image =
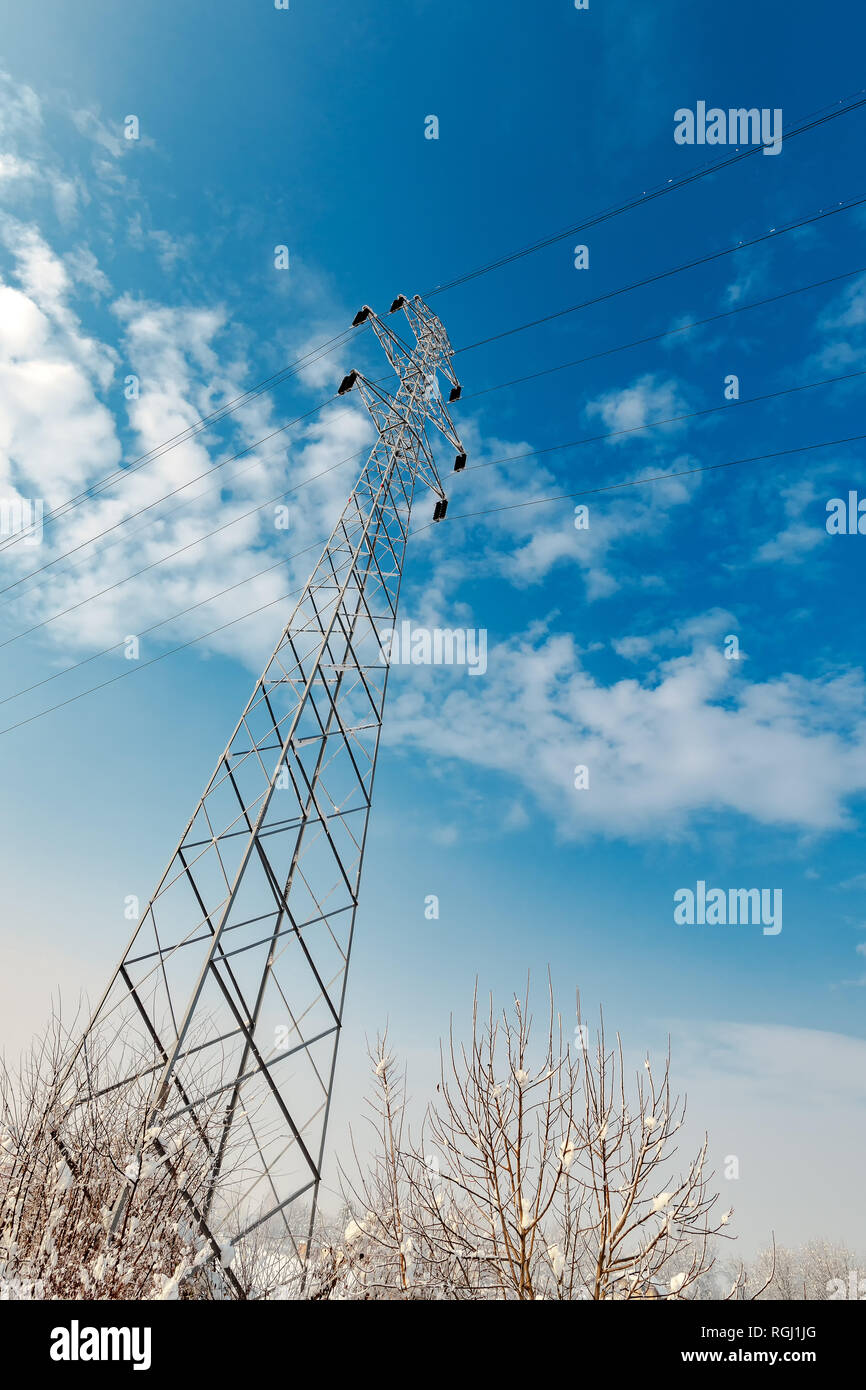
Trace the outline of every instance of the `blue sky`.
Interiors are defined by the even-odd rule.
[[[365,1035],[388,1021],[417,1095],[427,1086],[450,1012],[465,1019],[474,979],[502,999],[550,967],[566,1020],[577,988],[637,1054],[673,1035],[675,1072],[718,1157],[737,1152],[743,1173],[732,1196],[745,1245],[828,1234],[866,1243],[863,1209],[850,1199],[864,1140],[866,877],[859,852],[866,787],[866,692],[861,631],[863,538],[826,535],[826,500],[866,485],[857,443],[590,496],[590,530],[575,532],[569,500],[460,521],[461,514],[862,433],[862,377],[686,422],[465,473],[450,486],[452,522],[417,535],[407,562],[402,614],[418,623],[486,628],[491,656],[484,678],[441,669],[394,669],[365,873],[333,1141],[357,1113]],[[48,0],[32,15],[2,4],[0,144],[0,488],[57,505],[348,325],[357,306],[427,289],[724,155],[674,144],[674,110],[686,106],[782,108],[786,127],[859,88],[863,19],[835,0],[803,18],[781,3],[729,4],[716,19],[686,3],[481,4],[224,3],[123,7],[91,0],[85,14]],[[124,896],[148,897],[289,610],[287,602],[13,733],[0,733],[4,870],[0,997],[6,1045],[17,1048],[40,1026],[53,987],[70,1000],[98,987],[125,938]],[[455,410],[474,464],[723,405],[725,377],[738,375],[741,400],[866,369],[866,274],[473,400],[472,392],[866,266],[863,208],[853,210],[457,357],[467,399]],[[370,424],[357,405],[334,406],[169,504],[112,533],[110,548],[89,547],[0,597],[0,642],[80,602],[75,611],[2,648],[2,699],[196,603],[197,610],[142,639],[145,660],[280,595],[307,576],[309,555],[206,604],[208,596],[326,537],[359,465],[350,463],[292,497],[290,533],[276,532],[263,510],[172,561],[169,553],[371,443]],[[864,195],[861,171],[866,115],[857,112],[589,231],[590,269],[576,271],[571,238],[433,299],[456,348]],[[317,364],[48,530],[40,550],[12,547],[3,556],[3,588],[322,401],[350,366],[386,370],[371,338]],[[784,930],[675,926],[673,893],[698,882],[783,889]],[[2,729],[129,668],[117,651],[0,707]],[[833,1176],[826,1204],[810,1211],[801,1193]],[[90,595],[157,561],[155,569],[91,602]],[[574,790],[574,765],[590,767],[590,790]],[[424,920],[424,897],[440,896],[439,921]],[[741,661],[724,660],[726,635],[738,635]],[[290,270],[274,269],[274,246],[289,247]],[[128,373],[141,380],[139,401],[123,398]],[[141,139],[123,139],[127,115],[139,117]],[[427,115],[439,116],[439,140],[424,140]]]

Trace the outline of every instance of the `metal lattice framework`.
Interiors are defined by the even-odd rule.
[[[432,423],[466,460],[438,386],[440,372],[452,383],[451,401],[460,397],[445,328],[421,300],[398,298],[391,309],[404,311],[417,343],[412,349],[366,306],[354,321],[370,323],[400,380],[393,395],[353,370],[339,391],[359,390],[378,430],[378,439],[266,668],[261,676],[78,1047],[78,1056],[93,1036],[117,1039],[136,1064],[111,1087],[147,1088],[149,1114],[141,1132],[156,1132],[184,1117],[196,1127],[209,1180],[192,1206],[195,1219],[216,1250],[211,1211],[218,1177],[229,1178],[237,1200],[233,1242],[276,1217],[294,1241],[290,1209],[300,1198],[310,1209],[309,1239],[318,1195],[388,674],[387,648],[379,634],[395,625],[413,496],[419,478],[437,495],[434,519],[441,519],[447,507],[426,430]],[[104,1093],[84,1087],[71,1096],[67,1115]],[[129,1195],[122,1178],[109,1228],[116,1231]]]

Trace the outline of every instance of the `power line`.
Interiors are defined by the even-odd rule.
[[[791,448],[710,465],[697,466],[690,469],[672,471],[668,473],[601,486],[576,492],[561,494],[485,509],[471,513],[448,515],[448,521],[481,517],[497,513],[610,491],[639,486],[663,480],[733,467],[741,464],[755,462],[866,440],[866,434],[858,434],[853,436]],[[416,535],[427,529],[432,522],[410,533]]]
[[[349,338],[358,335],[354,329],[347,329],[303,356],[210,414],[199,419],[186,429],[155,446],[148,452],[133,459],[128,467],[119,469],[60,504],[43,516],[43,526],[67,514],[70,510],[100,494],[115,482],[123,480],[233,412],[252,399],[302,371],[335,350]],[[23,536],[17,534],[0,543],[0,552],[19,542]]]
[[[282,557],[277,561],[223,589],[214,593],[178,612],[160,620],[136,634],[140,638],[144,637],[164,626],[186,616],[200,607],[204,606],[282,566],[316,548],[322,549],[323,542],[316,542],[289,556]],[[113,652],[124,645],[124,638],[108,647],[92,654],[55,672],[51,675],[0,699],[0,705],[10,702]]]
[[[78,505],[98,495],[116,482],[125,478],[230,414],[261,394],[308,367],[358,334],[353,326],[334,336],[193,424],[132,461],[128,467],[119,469],[53,509],[42,518],[42,526],[48,525]],[[763,146],[756,146],[697,171],[677,181],[670,180],[658,189],[530,246],[428,292],[439,293],[605,220],[685,185],[760,151]],[[457,351],[467,351],[637,288],[754,244],[847,208],[841,206],[813,218],[702,258],[591,300],[465,346]],[[866,105],[866,96],[845,106],[839,103],[819,118],[790,131],[783,138],[788,139]],[[24,535],[18,534],[0,540],[0,552],[20,542]],[[853,207],[866,199],[847,205]]]
[[[152,525],[158,522],[163,522],[179,513],[215,489],[209,488],[150,519],[127,534],[121,535],[99,548],[95,555],[83,557],[60,571],[59,577],[65,578],[85,563],[92,563],[98,556],[101,560],[108,550],[120,544],[125,544],[140,535]],[[36,591],[44,586],[48,579],[44,579],[33,584],[22,594],[15,595],[2,601],[1,607],[28,598]],[[230,475],[228,480],[232,483],[257,466],[260,461],[257,457],[252,463]],[[268,453],[264,458],[269,459],[276,456]],[[166,498],[160,498],[152,506]],[[353,457],[360,457],[360,452]],[[216,487],[222,488],[221,484]]]
[[[293,420],[277,428],[237,453],[224,459],[207,470],[127,516],[57,556],[43,565],[21,576],[0,590],[0,595],[4,594],[51,568],[63,560],[121,527],[203,479],[209,477],[228,464],[246,456],[271,439],[309,418],[338,398],[334,395]]]
[[[117,581],[94,594],[0,642],[0,648],[10,645],[95,600],[166,562],[191,549],[250,516],[279,501],[358,457],[365,450],[361,450],[276,496],[237,516],[183,546]]]
[[[472,513],[449,515],[449,520],[473,519],[502,512],[616,490],[640,486],[668,479],[724,469],[747,463],[757,462],[866,440],[865,433],[843,438],[804,445],[743,458],[616,483],[485,509]],[[2,736],[33,722],[153,665],[269,608],[301,591],[295,591],[259,606],[148,661],[85,690],[36,714],[0,730]],[[417,535],[430,528],[434,523],[429,523],[409,533]]]
[[[743,406],[775,399],[805,391],[857,378],[866,375],[866,369],[809,382],[767,393],[728,402],[722,405],[703,409],[638,425],[545,447],[468,466],[464,471],[469,472],[501,464],[530,459],[566,449],[603,441],[663,426],[682,422],[717,413],[723,413]]]
[[[539,457],[546,454],[627,435],[727,411],[743,406],[780,398],[805,391],[866,376],[865,369],[798,385],[659,420],[545,447],[468,466],[467,471]],[[67,608],[27,628],[0,642],[0,648],[10,645],[72,612],[181,554],[258,511],[322,476],[318,474],[276,497],[272,498],[191,542]],[[327,469],[326,474],[358,457],[362,450]]]
[[[212,636],[245,619],[255,615],[303,591],[298,589],[266,603],[182,644],[106,680],[38,713],[0,730],[0,736],[10,733],[15,730],[36,721],[85,697],[147,668]]]
[[[748,311],[769,305],[784,299],[835,283],[866,272],[866,265],[819,281],[729,309],[701,319],[682,324],[670,329],[622,344],[504,382],[498,383],[470,393],[462,392],[461,402],[469,401],[499,390],[521,384],[630,349],[647,344]]]
[[[776,228],[747,241],[743,241],[650,276],[533,320],[499,332],[455,350],[455,355],[466,352],[538,326],[638,289],[764,242],[789,232],[863,205],[866,201],[866,197],[861,197],[809,216],[780,228]]]
[[[554,244],[612,219],[761,152],[764,145],[757,145],[720,160],[708,164],[676,180],[672,179],[624,203],[605,210],[560,232],[551,235],[422,293],[424,299],[450,290]],[[862,89],[850,97],[841,99],[817,119],[806,118],[805,123],[783,133],[783,140],[790,140],[839,117],[849,114],[866,105],[866,97]]]
[[[547,316],[532,323],[519,326],[463,348],[459,351],[467,351],[491,341],[521,331],[525,329],[575,311],[579,309],[631,290],[656,280],[668,277],[695,266],[731,253],[736,250],[740,250],[812,222],[818,221],[842,211],[861,205],[866,199],[858,199],[829,210],[823,210],[809,218],[790,224],[784,228],[775,229],[747,242],[740,242],[735,246],[718,251],[683,265],[664,272],[660,272],[646,280],[609,292],[605,295]],[[252,452],[263,443],[271,438],[305,419],[337,398],[332,396],[293,421],[270,433],[238,453],[227,458],[205,473],[199,475],[192,480],[135,512],[99,533],[33,571],[19,578],[0,592],[5,593],[55,565],[65,558],[122,526],[181,491],[208,476],[212,472]],[[748,306],[741,306],[717,315],[710,316],[706,319],[697,321],[693,324],[683,325],[671,330],[639,340],[633,343],[609,349],[604,352],[597,354],[536,373],[510,382],[500,383],[475,394],[481,395],[487,392],[518,384],[522,381],[529,380],[590,360],[594,357],[607,355],[641,343],[656,340],[701,324],[723,318],[746,309],[773,302],[793,294],[802,292],[806,289],[813,288],[843,279],[860,272],[852,271],[839,276],[833,277],[799,289],[786,292],[777,296],[773,296]],[[233,521],[215,529],[186,546],[137,571],[112,585],[63,611],[19,633],[3,642],[0,646],[5,646],[27,635],[81,607],[86,603],[103,596],[121,584],[128,582],[167,560],[174,558],[179,554],[224,529],[229,526],[297,490],[297,487],[285,492],[236,517]],[[522,458],[533,457],[557,450],[611,437],[615,435],[635,432],[632,430],[611,432],[611,434],[597,436],[553,446],[521,455],[512,456],[499,460],[494,460],[473,467],[482,467],[491,466],[495,463],[506,462]],[[749,398],[743,401],[730,403],[731,405],[748,404],[801,390],[809,389],[836,381],[848,379],[848,377],[838,377],[822,382],[811,383],[758,397]],[[637,430],[656,427],[663,424],[672,423],[727,409],[729,406],[709,408],[709,409],[665,420],[653,422],[645,426],[634,427]],[[253,388],[242,397],[238,397],[237,401],[249,399],[255,394],[265,388],[268,383],[260,383],[258,388]],[[127,476],[131,470],[122,470],[117,476],[123,477]],[[156,449],[148,456],[143,456],[143,461],[147,461],[151,456],[156,456]],[[337,336],[340,341],[344,340],[349,334],[345,333]],[[351,460],[346,459],[332,467],[338,467]],[[276,374],[277,378],[284,375],[290,370],[284,368],[284,373]],[[89,489],[88,496],[93,495],[95,489]],[[228,407],[224,407],[222,414],[228,413]],[[59,514],[59,508],[49,516]],[[267,382],[272,382],[276,378],[269,378]],[[189,437],[191,432],[187,431],[185,436]],[[848,376],[860,375],[855,373]],[[212,421],[213,417],[206,417]],[[350,457],[358,457],[357,454]],[[112,480],[104,480],[105,483]],[[177,435],[176,439],[182,438]],[[310,353],[307,357],[314,355]],[[329,469],[324,472],[333,471]],[[320,474],[315,477],[323,476]]]
[[[587,356],[560,364],[511,380],[498,383],[474,392],[462,394],[461,401],[465,402],[496,391],[508,388],[520,384],[576,366],[584,364],[635,347],[640,346],[702,326],[754,309],[762,307],[811,290],[824,287],[853,277],[858,274],[866,273],[866,266],[847,271],[804,286],[799,287],[771,296],[732,308],[707,317],[677,326],[671,329],[623,344],[618,345]],[[216,465],[206,473],[200,475],[183,486],[149,504],[147,508],[143,508],[125,519],[129,520],[156,505],[203,478],[208,476],[212,472],[230,462],[234,461],[273,436],[269,435],[258,441],[248,449]],[[337,399],[336,395],[313,410],[317,410]],[[290,422],[291,426],[295,424],[314,412],[312,411],[294,421]],[[91,539],[99,539],[109,531],[105,531]],[[389,380],[388,376],[378,379],[379,383]],[[238,474],[231,475],[235,477],[240,476],[245,470],[241,470]],[[477,466],[488,466],[486,465],[470,465],[470,469]],[[22,576],[23,580],[31,576]],[[291,427],[284,425],[283,429]],[[175,513],[171,512],[166,515],[172,515]],[[125,524],[121,521],[118,526]],[[1,594],[7,590],[0,590]],[[34,570],[34,574],[40,572]],[[70,551],[66,554],[74,553]],[[599,436],[603,438],[608,436]]]
[[[173,448],[186,441],[266,391],[301,371],[358,334],[353,326],[318,345],[302,356],[173,436],[134,459],[128,467],[119,469],[60,504],[43,517],[42,524],[47,525]],[[764,146],[758,145],[702,167],[677,180],[669,179],[665,184],[582,222],[424,292],[424,297],[444,292],[589,228],[615,217],[760,152]],[[818,116],[782,134],[788,140],[866,105],[862,89],[850,98],[844,98]],[[0,552],[21,541],[22,535],[13,535],[0,541]],[[468,351],[479,343],[460,350]]]
[[[855,275],[866,272],[866,267],[857,267],[852,270],[815,282],[746,304],[651,335],[619,345],[511,380],[498,383],[469,394],[464,393],[461,399],[465,402],[493,392],[521,384],[639,346],[644,345],[757,308],[766,306],[787,298],[851,278]],[[92,544],[175,495],[256,449],[279,433],[299,423],[338,398],[334,396],[294,420],[256,441],[246,449],[221,461],[210,469],[192,479],[107,528],[53,559],[45,565],[20,577],[11,584],[0,590],[0,594],[7,593],[88,545]],[[180,508],[175,509],[153,520],[164,520],[166,516],[174,515]],[[246,470],[239,470],[232,478],[240,477]],[[485,467],[489,464],[470,465],[470,470],[474,467]],[[133,532],[133,536],[141,533],[142,527]],[[594,438],[604,439],[610,436],[602,435]],[[120,542],[131,537],[120,537]],[[575,444],[592,441],[574,441]],[[31,586],[28,593],[37,586]],[[533,455],[524,455],[519,457],[529,457]],[[251,467],[257,466],[255,460]],[[564,445],[553,448],[569,447]],[[6,598],[5,603],[12,601]],[[494,460],[499,462],[508,460]]]

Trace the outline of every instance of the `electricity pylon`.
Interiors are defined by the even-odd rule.
[[[148,1096],[142,1138],[173,1171],[159,1136],[185,1120],[192,1126],[206,1179],[188,1199],[194,1220],[215,1252],[219,1247],[213,1205],[220,1177],[232,1187],[233,1243],[276,1217],[295,1243],[289,1209],[300,1199],[309,1202],[310,1241],[319,1189],[388,673],[388,648],[378,634],[394,628],[414,490],[419,479],[436,494],[435,521],[448,509],[426,430],[432,423],[453,446],[461,468],[466,458],[438,385],[440,372],[451,384],[449,403],[461,396],[446,330],[421,299],[398,297],[389,312],[404,311],[416,341],[411,349],[366,305],[354,323],[370,323],[400,381],[393,395],[353,370],[340,385],[340,395],[357,388],[378,430],[378,440],[303,592],[95,1012],[75,1054],[112,1038],[136,1064],[110,1083]],[[117,1232],[131,1192],[130,1177],[121,1178],[108,1232]],[[97,1101],[104,1091],[79,1085],[66,1110]]]

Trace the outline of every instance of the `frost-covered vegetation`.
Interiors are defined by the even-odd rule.
[[[535,1036],[526,998],[501,1015],[474,1005],[469,1040],[462,1044],[452,1035],[443,1050],[440,1080],[414,1138],[407,1119],[405,1076],[383,1037],[371,1048],[370,1144],[341,1166],[344,1208],[338,1221],[319,1218],[311,1247],[267,1222],[233,1248],[226,1237],[202,1238],[194,1216],[205,1207],[231,1231],[231,1190],[225,1179],[213,1192],[207,1155],[218,1144],[221,1115],[151,1126],[153,1068],[144,1068],[140,1088],[112,1087],[117,1063],[92,1048],[77,1061],[97,1102],[70,1106],[66,1040],[56,1024],[18,1073],[0,1073],[0,1287],[10,1296],[85,1299],[190,1298],[220,1299],[577,1300],[810,1298],[848,1297],[864,1260],[841,1248],[818,1243],[793,1252],[772,1247],[747,1269],[729,1260],[732,1210],[723,1211],[708,1168],[706,1136],[696,1152],[680,1157],[677,1146],[686,1107],[671,1091],[669,1055],[656,1068],[648,1057],[636,1077],[627,1075],[619,1039],[577,1028],[578,1045],[563,1036],[552,998],[541,1037]]]
[[[28,1292],[50,1299],[114,1299],[175,1298],[183,1287],[196,1297],[219,1296],[224,1282],[215,1271],[231,1258],[230,1250],[215,1250],[198,1235],[190,1217],[190,1202],[201,1201],[208,1178],[200,1137],[187,1118],[165,1127],[148,1127],[155,1071],[147,1067],[140,1086],[132,1088],[112,1084],[124,1071],[123,1059],[92,1042],[78,1057],[73,1074],[68,1075],[69,1041],[57,1018],[17,1071],[0,1068],[0,1286],[6,1297]],[[66,1096],[88,1090],[100,1097],[90,1105],[70,1105]],[[126,1199],[112,1239],[107,1238],[120,1191]],[[216,1116],[209,1121],[216,1132]]]

